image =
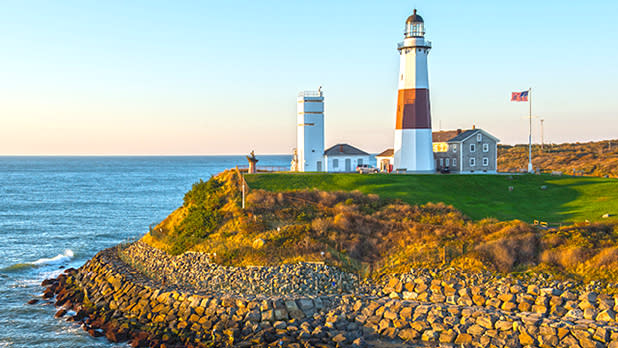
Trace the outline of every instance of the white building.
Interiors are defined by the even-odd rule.
[[[317,91],[308,91],[300,92],[297,99],[297,146],[296,151],[297,161],[296,170],[303,172],[308,172],[315,171],[319,172],[324,171],[324,97],[321,89]]]
[[[331,172],[355,172],[358,165],[370,165],[370,154],[367,153],[357,148],[347,144],[337,144],[327,149],[324,153],[324,160],[326,164],[326,171]]]
[[[431,43],[425,40],[424,21],[415,11],[406,21],[404,42],[397,44],[400,55],[400,74],[399,79],[394,148],[394,169],[422,173],[431,173],[435,171],[434,161],[432,149],[432,135],[429,96],[427,61],[427,56],[431,48]]]
[[[392,149],[388,149],[377,155],[376,156],[376,168],[377,168],[379,172],[388,173],[389,173],[393,170],[394,164],[394,157],[393,159],[394,150]]]

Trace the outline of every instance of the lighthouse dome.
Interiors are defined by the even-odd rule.
[[[415,8],[413,14],[406,20],[405,31],[405,37],[409,38],[410,37],[423,37],[425,33],[424,26],[424,22],[421,16],[417,14],[417,10]]]
[[[424,22],[423,18],[419,15],[418,16],[417,11],[415,8],[411,16],[409,16],[406,22],[407,23],[424,23]]]

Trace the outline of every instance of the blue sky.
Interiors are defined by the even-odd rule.
[[[0,154],[239,154],[255,149],[257,153],[289,153],[295,145],[295,96],[299,91],[323,86],[326,97],[326,146],[345,141],[373,153],[392,146],[398,69],[397,42],[402,41],[404,21],[415,6],[425,19],[428,39],[434,44],[429,59],[433,129],[482,127],[508,144],[527,142],[527,104],[509,102],[510,93],[532,87],[533,113],[544,119],[546,142],[587,141],[618,137],[618,1],[521,1],[515,2],[477,1],[308,1],[0,1],[0,42],[4,54],[0,55]],[[534,140],[539,140],[539,121],[534,119]]]

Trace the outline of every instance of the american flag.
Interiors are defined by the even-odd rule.
[[[524,91],[522,92],[512,92],[511,102],[512,101],[528,101],[528,97],[529,91]]]

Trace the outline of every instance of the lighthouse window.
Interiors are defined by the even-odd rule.
[[[333,162],[333,166],[334,168],[338,168],[339,167],[339,163],[338,159],[334,159]]]
[[[456,158],[453,158],[452,161],[452,165],[455,166],[457,165],[457,161]]]
[[[470,152],[475,152],[475,144],[470,144]]]
[[[489,145],[488,143],[484,143],[483,146],[483,152],[488,152],[489,150]]]
[[[475,158],[470,158],[470,159],[469,163],[471,167],[474,167],[476,163],[475,162]]]
[[[452,147],[453,145],[452,150],[453,148],[453,153],[456,153],[457,151],[457,144],[453,144]]]
[[[483,157],[483,166],[487,166],[489,165],[489,161],[487,157]]]

